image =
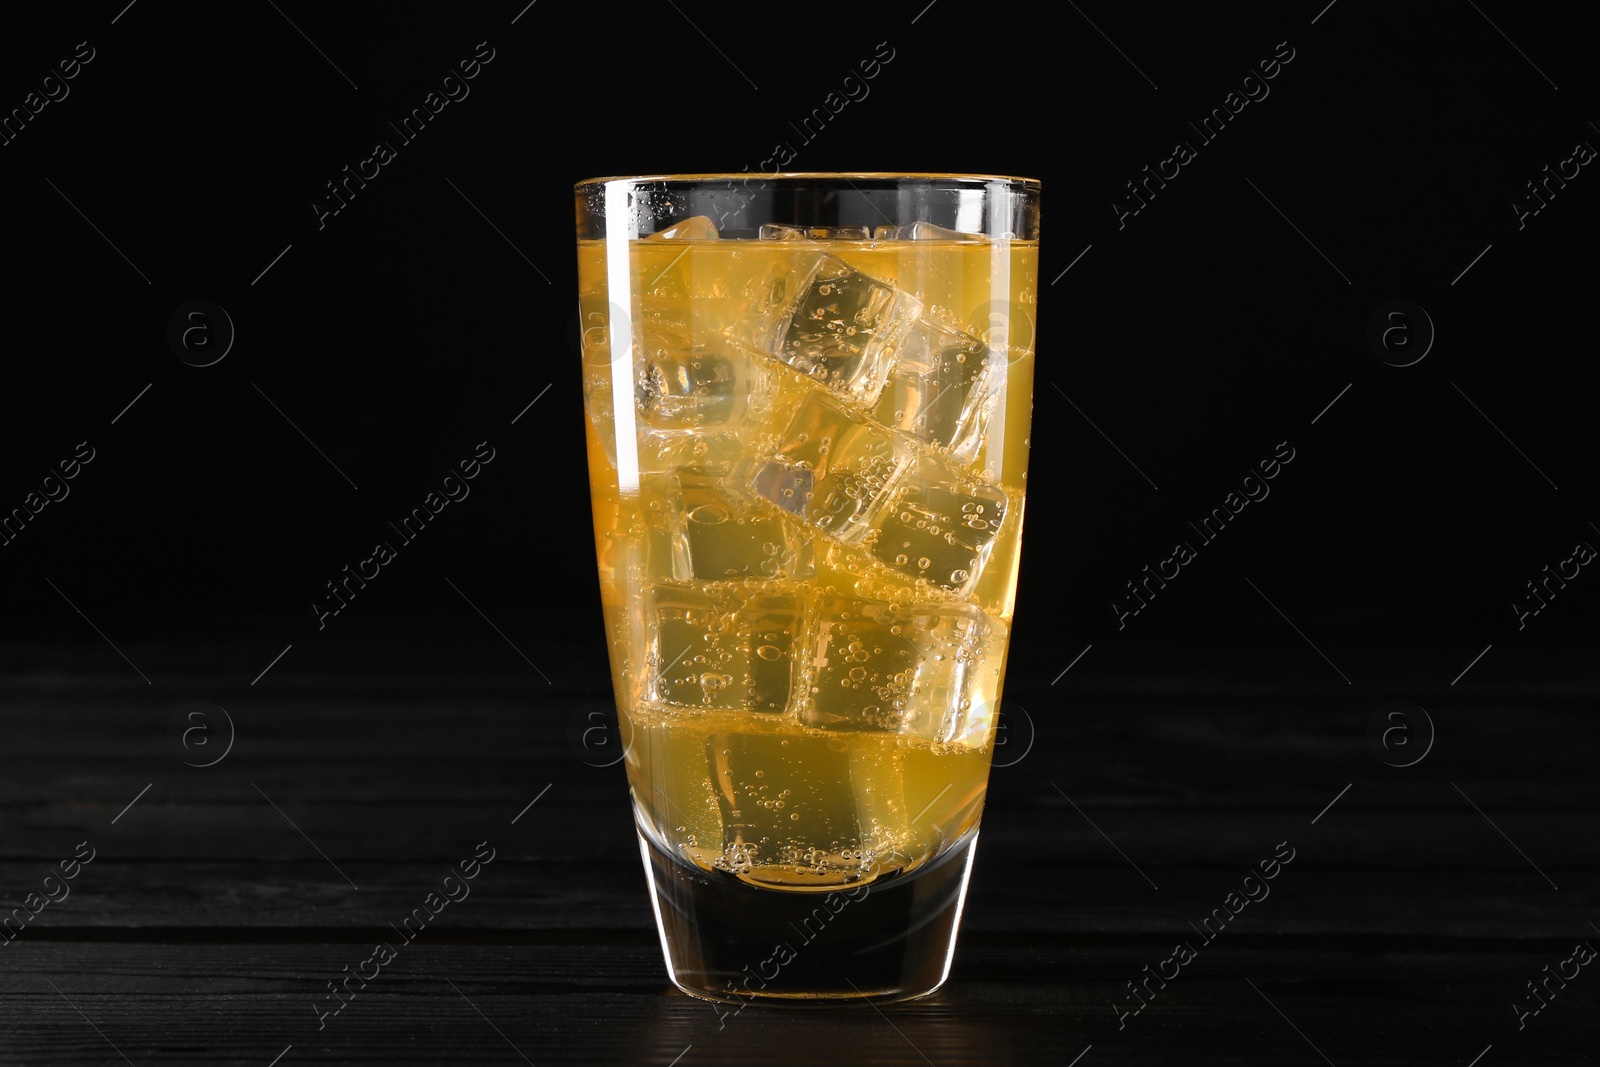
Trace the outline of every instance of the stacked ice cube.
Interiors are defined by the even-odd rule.
[[[974,467],[1007,364],[986,342],[928,313],[917,298],[817,247],[818,237],[867,239],[866,232],[842,234],[768,225],[760,237],[786,243],[763,283],[750,291],[707,295],[685,290],[673,273],[681,255],[645,284],[635,309],[634,384],[646,545],[642,630],[649,640],[638,695],[658,709],[737,711],[781,717],[824,731],[880,731],[969,748],[984,745],[990,732],[1006,637],[1005,621],[984,612],[974,590],[999,537],[1018,522],[1010,497]],[[709,241],[717,235],[708,220],[691,220],[651,239]],[[815,578],[824,556],[838,573],[864,580],[848,590]],[[878,237],[944,236],[925,227]]]

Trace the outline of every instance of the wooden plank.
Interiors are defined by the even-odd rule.
[[[328,982],[361,964],[370,950],[349,944],[196,946],[89,944],[15,946],[0,981],[6,1012],[0,1023],[0,1061],[36,1065],[120,1062],[110,1043],[135,1063],[265,1064],[290,1044],[282,1065],[309,1062],[493,1063],[666,1065],[692,1045],[680,1064],[749,1064],[758,1054],[773,1061],[962,1065],[1068,1063],[1091,1043],[1095,1050],[1080,1063],[1320,1064],[1311,1042],[1335,1064],[1463,1065],[1492,1043],[1500,1063],[1581,1063],[1592,1045],[1599,988],[1576,980],[1520,1031],[1509,1006],[1556,953],[1319,952],[1206,947],[1135,1016],[1118,1020],[1136,1002],[1125,985],[1165,955],[1140,946],[963,951],[947,988],[925,1001],[877,1009],[859,1004],[796,1012],[749,1006],[736,1013],[667,990],[654,946],[495,947],[424,944],[419,938],[335,1016],[322,1017]]]
[[[605,706],[604,670],[549,686],[465,644],[406,659],[404,647],[350,642],[281,665],[270,691],[215,680],[261,651],[245,643],[159,695],[45,649],[36,665],[0,680],[0,900],[14,906],[81,839],[99,849],[65,901],[49,906],[0,952],[0,1063],[123,1062],[79,1008],[136,1062],[265,1063],[293,1043],[283,1062],[524,1062],[507,1037],[535,1063],[740,1063],[797,1050],[886,1064],[1067,1064],[1093,1044],[1082,1063],[1321,1063],[1279,1009],[1336,1062],[1466,1065],[1487,1044],[1516,1063],[1571,1063],[1592,1033],[1594,998],[1580,980],[1521,1034],[1508,1004],[1600,917],[1600,838],[1589,762],[1600,733],[1584,679],[1558,686],[1531,674],[1467,693],[1423,686],[1440,731],[1436,749],[1416,768],[1388,768],[1366,746],[1367,701],[1270,665],[1253,678],[1207,679],[1198,652],[1182,652],[1168,677],[1078,675],[1070,692],[1020,684],[1038,734],[1024,762],[995,770],[953,984],[931,1000],[877,1011],[857,1004],[814,1014],[748,1009],[733,1017],[666,989],[620,767],[589,768],[568,745],[567,722],[586,700]],[[466,899],[438,916],[372,992],[318,1032],[312,996],[389,932],[480,839],[499,850]],[[1263,900],[1247,905],[1160,999],[1119,1031],[1113,1003],[1132,1004],[1125,983],[1171,952],[1282,839],[1298,850]],[[212,769],[184,767],[167,747],[167,717],[180,699],[216,699],[237,716],[237,748]],[[154,662],[177,676],[194,665],[169,647]]]
[[[353,803],[331,800],[309,785],[266,779],[269,801],[248,782],[234,782],[228,803],[185,803],[163,793],[160,782],[119,817],[145,783],[130,781],[114,803],[53,803],[7,813],[0,860],[52,864],[85,839],[111,859],[304,861],[320,850],[335,864],[392,862],[400,858],[453,865],[481,839],[506,848],[508,857],[577,866],[600,854],[626,855],[635,845],[623,784],[554,787],[513,826],[512,820],[549,782],[502,783],[469,801],[462,786],[402,802]],[[1435,804],[1423,809],[1353,801],[1354,790],[1315,825],[1310,821],[1339,788],[1326,789],[1312,801],[1244,808],[1227,805],[1128,805],[1093,790],[1075,790],[1076,808],[1046,783],[1029,783],[1020,802],[1010,784],[994,791],[985,812],[986,852],[1014,849],[1044,869],[1064,869],[1114,858],[1117,850],[1142,866],[1254,866],[1287,839],[1303,865],[1526,871],[1538,880],[1529,858],[1559,884],[1558,871],[1588,872],[1600,867],[1600,844],[1594,811],[1511,806],[1504,788],[1475,788],[1481,813],[1447,786],[1435,791]]]
[[[149,862],[102,854],[71,883],[71,896],[43,908],[18,939],[101,937],[120,931],[150,930],[140,940],[172,936],[237,940],[253,928],[280,931],[380,931],[411,913],[448,873],[444,865],[395,862],[340,864],[360,888],[356,891],[315,854],[288,862]],[[1600,911],[1600,879],[1592,872],[1553,891],[1531,871],[1312,867],[1297,860],[1267,886],[1269,896],[1241,907],[1226,936],[1361,937],[1372,943],[1405,935],[1431,941],[1489,939],[1566,938],[1580,934]],[[1096,847],[1093,860],[1040,865],[1029,854],[992,849],[982,841],[963,923],[966,931],[1164,938],[1183,933],[1221,907],[1247,871],[1241,867],[1148,868],[1161,889],[1154,890],[1115,856],[1107,864]],[[498,931],[530,944],[574,931],[652,931],[653,925],[637,851],[607,850],[578,863],[552,864],[548,859],[516,859],[509,848],[473,882],[470,897],[445,907],[432,927],[442,939]],[[13,864],[4,867],[7,909],[39,885],[47,869]]]

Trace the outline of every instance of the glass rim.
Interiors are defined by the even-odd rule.
[[[852,180],[968,183],[982,185],[1003,182],[1014,188],[1037,191],[1041,188],[1040,179],[1022,176],[951,172],[878,172],[856,171],[818,172],[780,172],[772,173],[743,171],[726,173],[695,173],[597,177],[576,182],[574,188],[580,190],[620,183],[683,183],[687,184],[726,183],[751,180],[766,181],[848,181]]]

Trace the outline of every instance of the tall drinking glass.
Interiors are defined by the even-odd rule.
[[[1028,179],[952,174],[744,174],[592,179],[576,186],[584,397],[597,557],[612,672],[640,843],[668,973],[684,992],[728,1003],[911,998],[934,992],[948,976],[986,790],[1016,585],[1030,421],[1038,272],[1038,183]]]

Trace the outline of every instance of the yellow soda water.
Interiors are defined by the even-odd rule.
[[[580,241],[580,323],[596,544],[612,671],[627,748],[626,765],[642,828],[659,848],[687,863],[761,886],[799,891],[863,884],[917,870],[977,826],[985,792],[1016,584],[1031,408],[1037,243],[960,235],[921,224],[873,233],[764,227],[760,239],[722,239],[707,219],[692,219],[621,249]]]

